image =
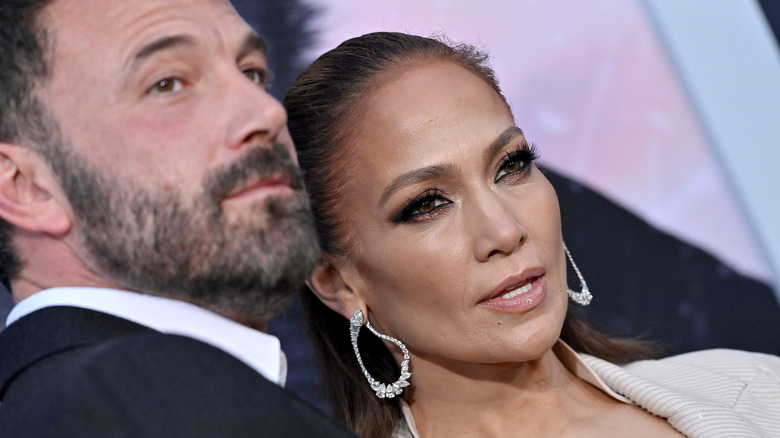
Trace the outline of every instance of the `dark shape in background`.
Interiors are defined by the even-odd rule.
[[[759,0],[759,3],[763,11],[768,23],[772,30],[776,41],[780,42],[780,3],[776,0]]]
[[[313,19],[319,14],[319,8],[303,0],[278,0],[274,1],[244,0],[230,0],[237,10],[256,30],[269,43],[269,66],[271,74],[270,93],[281,101],[286,91],[299,74],[311,61],[303,58],[303,51],[314,44],[316,37],[316,33],[313,27]]]
[[[666,354],[675,354],[694,350],[714,348],[731,348],[780,354],[780,308],[771,288],[767,284],[739,274],[708,253],[655,228],[625,209],[585,186],[554,172],[546,171],[547,177],[555,187],[561,204],[563,235],[595,298],[591,306],[582,309],[582,313],[593,325],[615,334],[643,335],[647,339],[660,341]],[[578,287],[576,276],[569,266],[568,279],[572,288]]]
[[[610,200],[569,178],[548,170],[546,174],[556,188],[561,206],[564,238],[595,296],[592,304],[581,312],[591,323],[613,334],[642,335],[665,345],[667,355],[707,348],[731,348],[780,354],[780,307],[770,287],[766,284],[738,274],[709,254],[658,230]],[[274,76],[270,92],[279,99],[309,61],[302,58],[302,51],[316,40],[312,20],[319,10],[303,0],[233,0],[237,9],[269,42],[269,65]],[[269,331],[279,337],[289,363],[288,388],[327,412],[316,374],[312,370],[301,306],[297,302],[281,317],[271,323]],[[780,8],[767,0],[760,0],[777,34]],[[0,316],[3,320],[11,305],[10,294],[0,292]],[[572,287],[577,287],[575,274],[570,269],[569,278]],[[348,323],[345,319],[344,335],[348,337]]]

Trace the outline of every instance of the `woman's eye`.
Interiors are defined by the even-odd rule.
[[[447,203],[441,198],[429,198],[419,202],[419,203],[413,211],[413,214],[424,214],[429,213],[434,210],[438,207]]]
[[[534,144],[529,147],[519,148],[513,152],[508,154],[501,163],[495,179],[495,183],[507,176],[522,173],[530,169],[530,164],[539,157]]]
[[[152,86],[150,91],[161,93],[169,93],[178,91],[183,88],[183,83],[181,79],[175,78],[166,78],[161,80],[160,80]]]
[[[406,207],[398,214],[393,219],[394,222],[414,222],[436,212],[441,208],[452,203],[453,202],[445,198],[440,194],[426,193],[408,203]]]
[[[499,172],[499,178],[504,175],[514,173],[522,169],[526,164],[524,161],[514,159],[506,161],[502,167]]]

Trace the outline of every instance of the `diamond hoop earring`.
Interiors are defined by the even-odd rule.
[[[401,350],[404,358],[401,364],[401,375],[397,381],[389,384],[380,383],[372,377],[364,366],[358,347],[358,335],[364,321],[364,316],[362,310],[356,310],[350,321],[350,330],[351,342],[359,365],[363,373],[370,385],[371,389],[375,391],[377,397],[382,398],[393,398],[397,395],[400,395],[405,387],[409,386],[407,380],[411,375],[409,368],[410,357],[406,346],[398,339],[382,334],[375,330],[367,319],[365,320],[366,326],[373,334],[380,338],[391,342],[398,346]]]
[[[583,276],[574,261],[564,241],[563,247],[568,258],[579,280],[581,288],[581,292],[576,292],[567,287],[567,292],[569,296],[573,301],[582,306],[586,306],[590,304],[593,297]]]

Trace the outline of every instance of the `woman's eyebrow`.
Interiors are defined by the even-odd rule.
[[[483,155],[484,162],[487,163],[491,161],[495,155],[511,141],[515,137],[523,135],[523,130],[515,126],[510,126],[499,135],[489,146],[485,151]],[[523,143],[525,143],[524,139]]]
[[[399,176],[393,180],[383,192],[379,201],[379,205],[384,204],[389,198],[394,193],[405,186],[423,181],[442,178],[451,178],[455,176],[459,173],[458,169],[452,164],[443,164],[430,166],[414,170]]]
[[[392,181],[383,192],[379,201],[379,205],[384,204],[390,197],[394,193],[405,186],[423,181],[442,178],[451,178],[457,175],[459,171],[453,164],[444,164],[420,168],[399,176]],[[485,151],[483,155],[485,162],[489,162],[496,153],[503,148],[515,137],[523,135],[523,131],[519,128],[515,126],[510,126],[499,135],[489,146]]]

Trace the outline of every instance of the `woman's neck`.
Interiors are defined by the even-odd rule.
[[[537,359],[527,362],[476,366],[471,364],[466,373],[442,367],[435,363],[422,360],[414,360],[414,391],[409,403],[421,437],[458,436],[502,437],[513,436],[553,436],[566,429],[568,424],[574,423],[589,415],[588,408],[614,402],[600,391],[580,379],[567,370],[551,349]]]

